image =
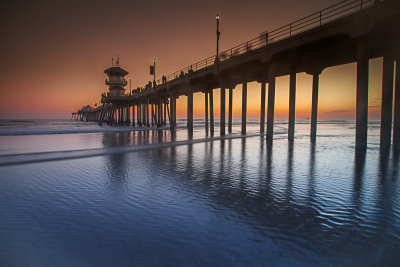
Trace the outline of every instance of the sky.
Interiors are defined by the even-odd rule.
[[[338,0],[264,0],[242,1],[234,0],[170,1],[160,0],[148,1],[122,0],[108,1],[102,0],[34,1],[22,0],[3,3],[0,12],[0,33],[2,37],[0,44],[0,119],[29,118],[71,118],[71,113],[88,104],[93,105],[100,100],[101,93],[106,91],[104,68],[111,67],[111,58],[119,57],[121,66],[130,73],[125,78],[132,78],[132,88],[145,85],[152,78],[149,74],[149,66],[155,57],[157,79],[214,54],[216,49],[216,14],[220,14],[220,50],[224,50],[258,36],[263,32],[272,30],[338,2]],[[338,118],[353,119],[355,115],[356,63],[325,69],[320,76],[319,118]],[[369,117],[378,120],[380,115],[382,59],[370,60],[370,78]],[[297,76],[296,117],[309,118],[311,113],[311,91],[312,77],[301,72]],[[276,117],[288,117],[289,76],[277,77],[276,90]],[[260,84],[250,83],[248,87],[248,117],[258,117],[260,110]],[[194,117],[202,117],[204,113],[204,94],[194,94]],[[233,116],[241,116],[241,84],[234,89]],[[186,115],[186,97],[180,97],[177,102],[178,117]],[[215,116],[219,115],[219,88],[214,92]]]

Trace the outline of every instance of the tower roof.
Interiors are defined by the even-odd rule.
[[[118,66],[114,66],[112,67],[111,67],[105,70],[104,73],[109,74],[107,75],[112,74],[119,74],[123,76],[127,75],[129,73],[120,67]]]

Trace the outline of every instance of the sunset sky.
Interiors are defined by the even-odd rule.
[[[270,0],[244,1],[229,0],[171,1],[160,0],[152,1],[106,1],[102,0],[84,1],[39,1],[9,1],[1,7],[1,37],[0,118],[69,118],[71,113],[84,105],[98,102],[102,92],[106,91],[104,70],[111,65],[111,59],[119,55],[121,66],[129,72],[127,78],[132,78],[134,88],[143,85],[153,78],[148,74],[148,67],[155,57],[157,62],[156,72],[159,79],[162,74],[168,74],[214,54],[216,47],[216,28],[215,15],[219,12],[221,37],[220,42],[221,50],[227,49],[257,36],[263,32],[272,30],[338,2],[338,0],[288,0],[274,1]],[[354,118],[355,108],[356,63],[325,69],[320,79],[319,118]],[[382,59],[370,60],[370,118],[379,119],[381,95],[381,81]],[[297,81],[296,116],[300,118],[311,117],[311,87],[312,77],[303,73],[298,73]],[[276,98],[276,116],[286,118],[288,114],[289,76],[277,77]],[[260,84],[252,83],[248,85],[248,116],[259,116],[260,104]],[[204,95],[195,93],[195,117],[204,116]],[[234,90],[234,116],[241,116],[241,85]],[[186,114],[186,98],[181,96],[178,100],[178,116]],[[215,90],[215,116],[219,114],[219,90]]]

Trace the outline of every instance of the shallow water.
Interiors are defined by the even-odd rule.
[[[309,140],[309,124],[296,124],[295,143],[288,143],[285,123],[276,124],[273,145],[268,147],[264,137],[259,135],[257,122],[249,122],[247,136],[240,136],[240,123],[234,125],[234,133],[223,138],[218,136],[218,127],[213,138],[206,136],[200,120],[196,122],[193,136],[188,135],[181,120],[176,134],[167,130],[131,131],[129,127],[117,128],[113,127],[101,128],[94,124],[75,122],[39,122],[29,130],[30,135],[21,135],[24,126],[4,122],[0,127],[0,195],[0,263],[5,266],[108,266],[156,265],[183,266],[200,264],[209,266],[264,265],[374,265],[395,266],[400,264],[400,224],[399,150],[379,150],[379,126],[370,124],[367,151],[354,151],[354,127],[353,123],[335,122],[319,124],[317,142],[313,146]]]

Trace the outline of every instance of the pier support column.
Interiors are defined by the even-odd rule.
[[[208,106],[208,93],[206,92],[204,93],[205,97],[205,130],[207,135],[208,135],[209,127],[208,111],[209,107]]]
[[[176,97],[174,97],[173,102],[174,109],[173,116],[174,128],[178,127],[177,126],[176,110]]]
[[[289,117],[288,134],[288,138],[291,142],[292,141],[294,140],[295,120],[295,110],[296,90],[296,73],[297,72],[293,71],[290,74],[290,79],[289,98]]]
[[[158,110],[157,109],[157,98],[156,98],[153,100],[154,104],[154,126],[157,126]]]
[[[242,85],[242,123],[241,132],[242,134],[246,134],[246,128],[247,110],[247,82],[244,82]]]
[[[310,138],[312,142],[316,142],[317,122],[318,103],[319,85],[319,73],[315,73],[313,74],[312,93],[312,102],[311,121],[311,125]]]
[[[147,124],[146,119],[146,99],[143,99],[142,102],[141,111],[142,109],[142,126],[145,127],[146,127]]]
[[[274,118],[275,95],[275,78],[272,74],[269,78],[268,95],[268,102],[267,121],[267,141],[268,141],[272,142],[273,138]]]
[[[122,108],[122,112],[124,117],[124,124],[128,124],[128,109],[126,105],[125,104]]]
[[[176,96],[172,95],[170,97],[170,129],[173,130],[175,129],[175,117],[174,117],[176,106],[175,107],[176,100],[175,102],[175,97]]]
[[[140,124],[140,102],[137,102],[136,107],[136,113],[137,125],[139,128]]]
[[[122,116],[122,120],[123,124],[126,124],[127,122],[127,116],[126,107],[124,104],[123,107],[121,109]]]
[[[146,109],[146,126],[149,127],[151,126],[150,119],[150,99],[147,98],[146,101],[146,105],[145,103]]]
[[[154,101],[154,121],[156,128],[158,125],[158,119],[159,115],[158,104],[158,98],[155,98]]]
[[[145,128],[147,124],[146,119],[146,100],[144,99],[142,103],[142,124]]]
[[[125,105],[122,105],[121,109],[120,107],[121,115],[121,123],[124,124],[125,124],[126,120],[126,114]]]
[[[368,146],[367,145],[368,116],[368,79],[369,73],[368,50],[367,46],[364,42],[358,45],[357,52],[357,75],[356,110],[356,147],[360,148]]]
[[[382,94],[381,117],[380,142],[381,146],[386,148],[390,146],[391,142],[392,118],[393,106],[392,107],[393,101],[393,91],[394,61],[392,57],[385,56],[383,59],[383,66],[382,89]]]
[[[396,59],[396,68],[395,89],[394,110],[393,136],[393,145],[397,147],[398,149],[400,146],[400,57]]]
[[[128,123],[127,122],[127,114],[126,107],[124,104],[121,109],[123,119],[122,122],[124,124]]]
[[[232,112],[233,96],[233,88],[229,88],[229,104],[228,111],[229,109],[228,114],[229,112],[228,117],[228,133],[232,133]]]
[[[188,91],[187,98],[187,127],[189,132],[193,132],[193,91],[190,85],[191,84],[187,84],[187,93]]]
[[[260,123],[260,133],[264,133],[265,129],[265,109],[266,91],[266,83],[263,81],[261,84],[261,106]]]
[[[214,134],[214,120],[213,103],[213,89],[211,89],[209,93],[210,111],[210,133],[212,137]]]
[[[151,108],[150,106],[151,110],[151,126],[154,126],[154,100],[151,100]]]
[[[159,120],[158,124],[160,128],[163,124],[163,108],[162,99],[160,96],[159,101]]]
[[[158,114],[157,121],[157,126],[160,127],[162,126],[162,102],[161,97],[158,97],[157,114]]]
[[[148,97],[146,100],[146,115],[147,119],[146,117],[147,123],[147,127],[150,127],[150,122],[149,113],[150,101]]]
[[[164,114],[163,114],[164,116],[163,125],[166,126],[167,116],[167,105],[166,100],[165,102],[163,98],[164,110]]]
[[[225,81],[222,81],[221,85],[220,102],[220,136],[225,135],[225,101],[226,103],[225,94],[225,89],[226,85]]]
[[[127,116],[126,107],[124,104],[123,107],[121,109],[123,120],[122,119],[123,124],[126,124],[127,122]]]
[[[132,107],[132,126],[135,126],[135,104],[133,104]]]
[[[141,102],[139,99],[138,108],[138,113],[137,111],[138,115],[137,113],[138,117],[138,126],[140,127],[142,126],[141,115],[142,117],[141,112],[142,112],[141,107]]]
[[[116,108],[116,112],[115,110],[116,114],[115,118],[116,117],[116,119],[115,119],[117,124],[121,123],[120,122],[120,112],[119,108]]]

